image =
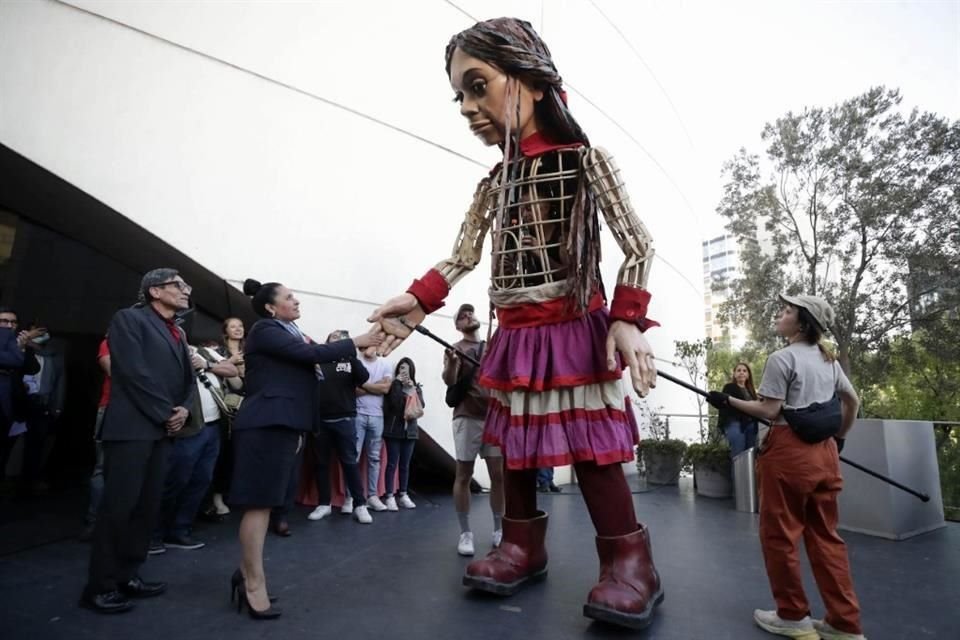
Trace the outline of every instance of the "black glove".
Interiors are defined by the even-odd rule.
[[[845,438],[834,436],[834,440],[835,440],[838,452],[839,454],[843,450],[845,442]]]
[[[729,400],[730,396],[728,394],[718,391],[709,391],[708,394],[707,400],[709,404],[718,409],[729,406]]]

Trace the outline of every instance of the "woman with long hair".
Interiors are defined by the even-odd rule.
[[[242,553],[241,568],[234,573],[231,583],[231,596],[238,598],[238,612],[245,603],[252,618],[269,619],[279,617],[280,611],[271,605],[267,592],[263,563],[263,548],[272,508],[284,506],[292,475],[298,471],[297,458],[302,448],[304,435],[314,428],[316,365],[353,355],[356,349],[380,344],[381,338],[375,330],[355,338],[324,344],[315,343],[301,331],[295,322],[300,318],[299,303],[291,290],[279,283],[261,283],[248,279],[244,284],[244,292],[252,298],[253,309],[261,318],[252,326],[245,346],[247,394],[233,425],[234,468],[231,485],[230,502],[233,507],[244,509],[239,532]]]
[[[220,421],[221,429],[221,445],[213,475],[211,503],[204,513],[206,519],[217,522],[222,520],[230,511],[225,499],[229,494],[229,483],[232,472],[233,459],[230,441],[232,434],[231,419],[228,415]],[[245,329],[242,319],[235,317],[228,317],[223,322],[221,328],[221,342],[215,346],[215,352],[234,365],[238,371],[238,376],[224,380],[227,393],[242,396],[244,389],[245,366],[243,355]]]
[[[743,414],[725,407],[718,411],[718,429],[728,442],[731,450],[731,457],[735,457],[742,452],[755,446],[757,434],[757,422],[749,416]],[[734,368],[731,379],[723,388],[722,392],[739,399],[749,401],[757,399],[752,376],[752,372],[748,364],[744,362],[738,362]]]
[[[854,589],[845,543],[838,533],[838,496],[842,486],[838,455],[858,413],[859,398],[836,359],[822,344],[822,335],[834,322],[834,311],[824,299],[811,295],[779,296],[784,304],[775,322],[776,332],[789,344],[768,358],[759,389],[760,400],[744,400],[713,390],[709,402],[718,408],[727,407],[773,423],[762,435],[757,470],[759,497],[759,535],[770,585],[777,610],[754,610],[755,624],[774,634],[811,640],[862,640],[860,609]],[[810,606],[803,589],[798,544],[802,537],[818,589],[827,612],[823,621],[810,619]],[[802,409],[808,423],[814,420],[825,431],[811,434],[795,416]]]
[[[409,469],[414,449],[419,436],[419,426],[418,421],[424,405],[421,385],[416,381],[416,366],[410,358],[405,357],[398,362],[391,387],[384,400],[384,428],[383,435],[387,448],[387,460],[385,480],[385,504],[388,511],[397,511],[399,507],[412,509],[417,506],[408,495]],[[399,475],[396,482],[398,494],[394,496],[395,476],[399,466]],[[407,409],[412,405],[418,408],[411,414]]]
[[[509,17],[483,21],[453,36],[446,48],[445,69],[461,114],[483,145],[500,147],[504,158],[479,184],[450,257],[438,263],[404,293],[388,301],[370,317],[388,333],[380,352],[389,353],[428,314],[440,308],[451,288],[479,263],[487,230],[492,230],[490,299],[500,326],[487,344],[479,381],[492,394],[483,439],[502,448],[505,462],[505,512],[501,544],[482,559],[469,563],[463,581],[467,586],[507,596],[547,572],[547,556],[544,544],[548,515],[537,508],[536,474],[539,467],[573,464],[597,535],[601,579],[588,594],[584,615],[637,629],[648,624],[664,593],[651,555],[649,531],[637,522],[631,494],[620,465],[633,459],[639,432],[621,380],[624,364],[629,366],[635,391],[644,396],[657,380],[652,350],[642,332],[657,324],[646,317],[650,295],[646,289],[653,252],[651,236],[635,214],[612,157],[591,143],[567,106],[562,80],[545,43],[528,22]],[[599,272],[601,212],[625,256],[609,308]]]

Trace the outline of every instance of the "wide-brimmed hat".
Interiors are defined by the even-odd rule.
[[[831,328],[835,320],[835,312],[829,303],[819,296],[807,295],[788,295],[780,294],[779,297],[782,301],[793,306],[804,309],[810,313],[821,329],[825,331]]]

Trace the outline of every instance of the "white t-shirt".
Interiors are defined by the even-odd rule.
[[[855,393],[849,380],[836,361],[829,362],[825,360],[818,346],[803,342],[796,342],[771,355],[767,360],[758,392],[764,398],[784,400],[784,408],[804,408],[816,402],[825,402],[831,399],[836,391],[845,391]]]
[[[363,415],[383,417],[383,405],[384,395],[368,394],[357,397],[356,403],[357,413]],[[369,373],[368,383],[376,383],[388,376],[392,377],[392,371],[388,362],[383,358],[378,357],[372,361],[361,355],[359,359]]]
[[[198,377],[196,382],[201,403],[204,424],[221,419],[221,413],[219,407],[210,392]],[[203,357],[207,358],[214,363],[224,360],[213,348],[205,348]],[[216,389],[222,390],[218,376],[208,371],[205,374],[207,378]]]

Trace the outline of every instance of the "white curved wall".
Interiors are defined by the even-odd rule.
[[[483,167],[284,86],[201,55],[206,54],[345,105],[414,132],[490,166],[497,154],[480,146],[464,127],[443,74],[443,49],[449,37],[472,22],[445,2],[353,2],[312,4],[59,2],[43,0],[0,3],[0,141],[114,208],[227,279],[279,280],[294,288],[363,301],[380,301],[398,292],[449,250]],[[609,121],[571,91],[570,104],[594,142],[614,152],[630,186],[634,205],[654,234],[660,259],[653,265],[651,314],[665,326],[648,334],[661,357],[672,358],[672,340],[698,338],[703,334],[700,235],[693,211],[648,156]],[[690,161],[691,149],[671,110],[648,78],[632,76],[623,43],[601,35],[583,47],[582,24],[597,17],[585,2],[547,5],[543,31],[568,82],[624,125],[678,181]],[[426,429],[450,451],[453,447],[439,374],[441,350],[417,335],[399,354],[413,357],[427,392]],[[302,294],[305,330],[318,337],[339,326],[361,331],[372,305]],[[483,18],[512,12],[541,25],[541,2],[463,3],[465,9]],[[447,312],[463,301],[485,304],[487,262],[452,293]],[[662,383],[651,402],[677,414],[695,411],[691,396]],[[604,279],[612,289],[621,254],[609,236],[604,251]],[[430,320],[428,327],[449,340],[457,338],[449,315]]]

